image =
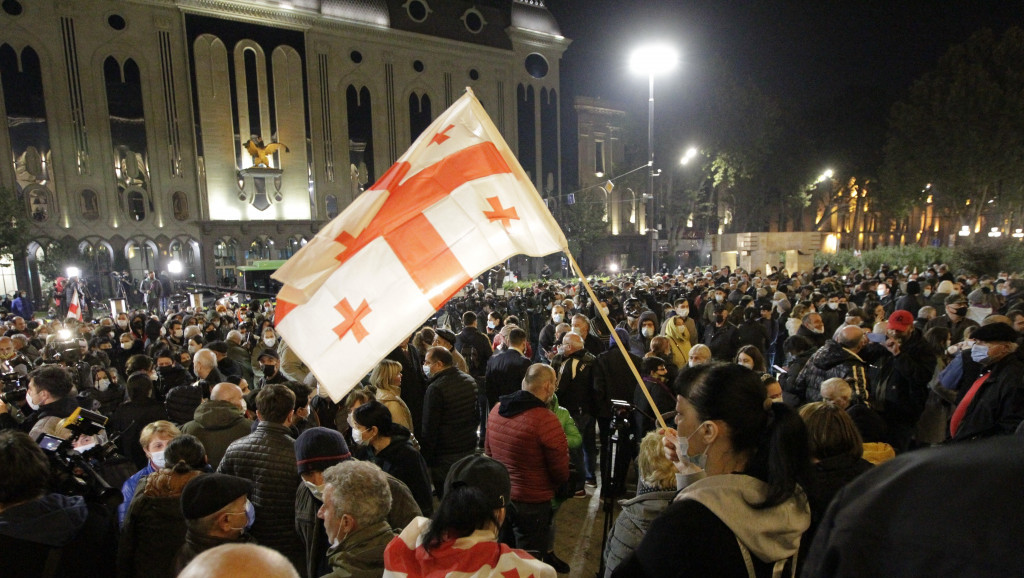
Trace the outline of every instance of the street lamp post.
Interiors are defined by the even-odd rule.
[[[649,227],[652,231],[650,265],[652,276],[655,271],[655,258],[657,235],[654,216],[656,203],[654,191],[654,146],[653,141],[654,119],[654,76],[671,71],[678,64],[678,56],[675,50],[668,46],[662,45],[649,45],[636,49],[632,54],[630,60],[630,68],[635,72],[647,75],[649,81],[648,150],[648,193],[651,198],[651,210],[648,216]]]

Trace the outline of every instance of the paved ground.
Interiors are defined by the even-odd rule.
[[[570,578],[593,578],[597,576],[602,556],[602,536],[604,520],[603,506],[599,487],[587,487],[587,497],[571,499],[564,503],[558,512],[555,521],[557,527],[555,549],[556,554],[571,566]],[[635,488],[636,478],[632,476],[626,484],[626,488]],[[620,510],[616,503],[611,518],[613,523]],[[626,498],[632,497],[635,491],[630,491]]]

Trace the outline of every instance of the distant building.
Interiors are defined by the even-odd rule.
[[[86,278],[102,295],[111,295],[110,270],[128,270],[138,280],[145,269],[166,270],[169,260],[181,260],[185,275],[210,284],[231,282],[239,267],[259,260],[288,258],[387,169],[438,115],[470,86],[544,195],[560,191],[559,60],[569,44],[542,0],[491,0],[484,2],[418,0],[4,0],[0,14],[0,120],[0,159],[0,181],[26,203],[37,233],[24,261],[17,259],[18,284],[38,294],[48,280],[40,278],[37,265],[54,241],[74,244]],[[256,168],[245,143],[285,144]]]

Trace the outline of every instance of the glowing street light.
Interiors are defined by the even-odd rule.
[[[180,274],[183,270],[182,263],[176,259],[169,262],[167,266],[168,272],[172,274]]]
[[[75,266],[69,266],[66,270],[66,274],[68,278],[75,278],[80,276],[81,272],[79,268]]]
[[[654,77],[671,71],[678,65],[679,56],[676,50],[670,46],[659,44],[652,44],[637,48],[630,56],[629,65],[634,72],[648,76],[649,82],[648,156],[648,194],[652,197],[650,218],[652,226],[654,222],[654,209],[656,205],[654,198],[654,154],[653,139],[654,117]],[[654,237],[652,236],[652,245],[650,249],[650,263],[652,275],[654,271],[655,256]]]
[[[819,175],[816,181],[818,183],[824,182],[826,180],[831,179],[834,175],[833,169],[828,169]]]
[[[617,264],[612,262],[609,266],[609,271],[613,274],[618,272],[619,268]]]
[[[681,159],[680,162],[681,165],[686,165],[691,160],[696,157],[698,151],[697,151],[696,147],[690,147],[685,153]]]

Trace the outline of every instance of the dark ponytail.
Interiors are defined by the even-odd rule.
[[[165,464],[174,464],[170,466],[175,473],[183,474],[193,470],[201,470],[207,465],[206,451],[202,443],[193,435],[185,434],[177,437],[169,442],[165,449]]]
[[[810,478],[810,455],[808,435],[806,425],[795,410],[782,403],[770,403],[767,412],[768,422],[755,452],[748,462],[746,469],[748,473],[765,481],[768,487],[764,502],[754,506],[758,509],[770,508],[780,504],[795,496],[804,498],[803,493],[798,491],[798,486],[806,488]]]
[[[458,484],[452,487],[445,495],[431,519],[430,527],[424,536],[422,544],[428,552],[437,547],[447,540],[465,537],[486,526],[489,522],[494,524],[496,530],[501,526],[484,492],[473,486]]]
[[[371,400],[357,407],[353,412],[353,418],[357,423],[365,428],[369,429],[374,427],[378,427],[378,435],[384,437],[390,437],[394,435],[395,426],[390,410],[383,404],[375,400]]]
[[[759,509],[774,507],[797,495],[797,485],[805,486],[810,476],[810,456],[807,429],[796,411],[784,405],[768,402],[766,389],[757,373],[735,364],[714,363],[699,372],[687,373],[689,383],[679,391],[694,407],[702,420],[722,420],[729,425],[731,443],[735,452],[747,452],[749,456],[744,472],[765,482],[768,487],[765,501],[751,506]]]

